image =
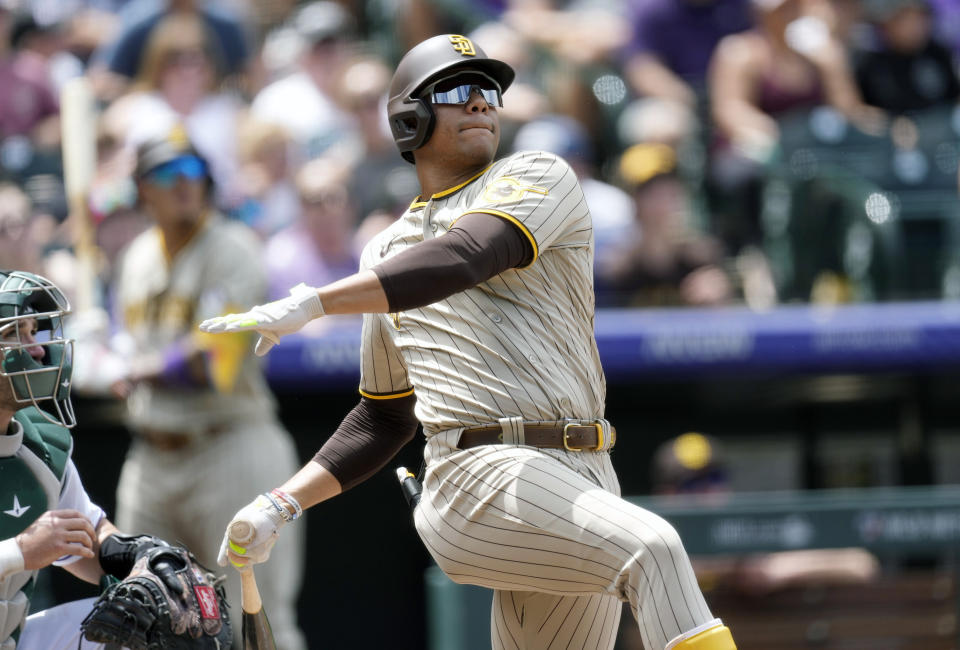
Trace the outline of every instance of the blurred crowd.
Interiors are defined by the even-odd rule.
[[[139,204],[133,174],[136,145],[181,124],[210,167],[216,208],[255,231],[261,240],[273,299],[300,281],[319,286],[355,270],[359,250],[372,235],[399,216],[418,192],[414,168],[398,155],[385,118],[386,95],[394,64],[410,46],[438,32],[461,33],[518,70],[517,81],[505,95],[501,155],[519,149],[546,149],[564,156],[580,176],[595,223],[597,300],[600,307],[746,304],[760,310],[788,301],[835,302],[960,296],[960,269],[953,257],[960,147],[960,3],[950,0],[360,0],[0,0],[0,267],[39,271],[70,291],[76,286],[76,229],[64,188],[59,113],[60,90],[75,76],[88,76],[100,111],[95,129],[97,162],[88,208],[94,226],[99,299],[109,306],[115,265],[127,242],[151,225]]]

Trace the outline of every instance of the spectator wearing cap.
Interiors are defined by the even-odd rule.
[[[595,279],[598,304],[625,306],[655,306],[716,305],[732,301],[732,285],[724,267],[723,249],[715,239],[696,229],[689,191],[677,172],[675,151],[666,144],[636,144],[623,153],[619,162],[619,175],[634,200],[634,222],[619,240],[596,252]]]
[[[117,519],[147,533],[186,543],[206,566],[215,566],[226,521],[217,513],[232,506],[247,488],[265,492],[300,465],[294,442],[277,417],[276,406],[247,335],[220,340],[198,332],[199,321],[229,309],[264,301],[267,281],[260,241],[247,226],[226,218],[211,205],[209,167],[181,127],[170,132],[148,140],[138,147],[134,173],[141,207],[154,224],[131,242],[119,263],[116,278],[116,311],[123,338],[127,340],[127,373],[113,381],[113,393],[126,401],[126,423],[133,436],[117,486]],[[258,583],[278,646],[284,650],[306,650],[305,641],[296,621],[296,602],[303,575],[303,532],[277,542],[274,558],[280,563],[258,577]],[[232,569],[223,574],[231,612],[240,612],[240,574]],[[239,645],[240,629],[238,624],[234,634]]]
[[[863,548],[835,548],[761,553],[739,556],[696,557],[692,559],[698,579],[715,585],[721,583],[749,595],[762,596],[775,591],[798,587],[869,583],[878,576],[880,568],[877,558]],[[735,466],[730,462],[732,453],[725,449],[717,438],[697,432],[688,432],[662,442],[653,455],[651,469],[654,494],[694,501],[714,503],[726,500],[733,491],[734,478],[731,474]]]
[[[356,29],[353,16],[337,3],[329,0],[322,0],[304,5],[292,17],[292,27],[299,37],[302,47],[295,69],[284,77],[267,85],[255,96],[251,106],[252,115],[261,121],[279,124],[288,130],[298,148],[303,161],[329,153],[335,154],[347,162],[354,162],[362,155],[363,145],[352,116],[338,103],[337,89],[343,69],[350,59],[353,48]]]
[[[238,97],[223,88],[223,68],[207,29],[199,16],[188,13],[172,13],[162,18],[151,31],[142,62],[130,91],[110,105],[104,116],[113,131],[121,134],[128,148],[133,150],[144,141],[162,135],[178,125],[184,125],[191,139],[208,160],[212,177],[217,181],[216,204],[225,209],[234,209],[240,201],[237,143],[240,119],[245,107]]]
[[[663,495],[694,494],[725,494],[729,492],[729,476],[722,448],[714,438],[697,432],[688,432],[664,442],[655,451],[651,467],[652,490],[654,494]]]
[[[855,68],[857,82],[866,102],[896,114],[955,104],[960,98],[960,81],[950,50],[934,38],[934,17],[927,0],[864,0],[865,15],[875,27],[877,38],[874,47],[857,53]]]

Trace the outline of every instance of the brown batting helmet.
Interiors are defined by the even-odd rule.
[[[433,130],[435,118],[430,101],[419,96],[431,82],[456,70],[478,71],[485,73],[499,84],[501,92],[506,91],[514,79],[516,73],[508,64],[488,57],[482,49],[465,36],[454,34],[445,34],[432,37],[418,44],[403,57],[398,65],[389,89],[388,118],[394,139],[403,157],[409,162],[414,163],[412,151],[426,143]]]

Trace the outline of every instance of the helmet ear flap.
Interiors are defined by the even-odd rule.
[[[411,163],[413,162],[412,150],[418,148],[428,141],[433,130],[435,122],[435,116],[430,103],[420,98],[405,101],[403,110],[396,111],[390,115],[390,126],[395,141],[401,149],[402,156]]]

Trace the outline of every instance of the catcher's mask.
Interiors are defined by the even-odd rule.
[[[455,72],[464,71],[480,72],[493,80],[499,87],[501,93],[507,90],[515,76],[514,70],[506,63],[488,57],[482,49],[466,37],[455,34],[445,34],[432,37],[415,46],[400,60],[391,82],[387,111],[392,134],[402,156],[409,162],[414,163],[413,151],[428,141],[435,125],[435,116],[430,99],[424,93],[432,83]]]
[[[73,346],[73,341],[63,336],[63,317],[70,312],[69,302],[60,289],[47,279],[33,273],[18,271],[0,271],[0,376],[10,382],[14,399],[19,409],[29,405],[36,406],[49,422],[72,428],[76,422],[70,398]]]

